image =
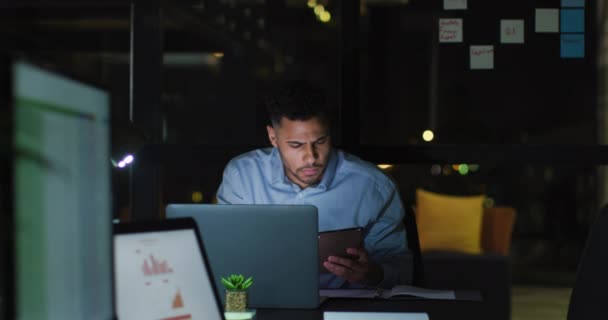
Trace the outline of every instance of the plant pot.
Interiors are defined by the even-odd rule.
[[[225,299],[226,302],[225,307],[225,311],[230,312],[241,312],[247,310],[248,300],[248,294],[247,290],[226,290],[226,294]]]

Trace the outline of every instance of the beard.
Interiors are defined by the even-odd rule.
[[[314,185],[319,183],[322,179],[325,167],[320,164],[313,164],[315,165],[298,168],[293,176],[298,180],[303,183],[307,185]],[[311,175],[306,173],[307,170],[314,170],[317,172]]]

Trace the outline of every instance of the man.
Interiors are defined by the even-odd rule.
[[[320,93],[304,82],[292,82],[276,95],[266,102],[271,124],[266,127],[272,148],[255,150],[238,156],[230,161],[224,171],[223,179],[217,194],[218,203],[229,204],[309,204],[317,206],[319,217],[319,231],[323,231],[359,227],[364,229],[364,248],[349,248],[346,253],[355,259],[332,256],[322,265],[329,271],[320,275],[320,288],[373,287],[390,287],[411,282],[411,254],[407,251],[404,226],[402,222],[404,213],[400,197],[393,182],[373,165],[345,152],[332,149],[330,131],[330,113],[326,102]]]

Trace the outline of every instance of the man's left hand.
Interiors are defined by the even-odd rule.
[[[381,267],[372,261],[370,261],[368,252],[363,248],[348,248],[346,253],[354,258],[348,258],[336,256],[330,256],[323,264],[326,269],[352,283],[358,283],[366,285],[376,285],[381,281],[383,276]]]

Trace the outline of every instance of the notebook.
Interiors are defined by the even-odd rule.
[[[224,289],[219,278],[235,273],[254,277],[254,283],[249,289],[249,306],[253,308],[317,308],[322,301],[319,295],[318,248],[317,236],[318,230],[317,207],[308,205],[223,205],[201,204],[169,204],[166,211],[167,218],[192,217],[196,220],[208,255],[218,294],[224,303]]]
[[[407,285],[397,285],[390,289],[383,289],[379,288],[375,289],[325,289],[320,292],[325,296],[337,298],[364,298],[368,299],[372,298],[385,299],[395,299],[404,298],[408,299],[415,298],[420,298],[440,300],[456,300],[456,295],[454,290],[444,290],[430,289]]]
[[[136,222],[113,224],[113,267],[116,315],[119,320],[142,319],[178,320],[199,319],[223,320],[222,308],[215,290],[205,252],[201,245],[197,227],[193,219],[186,218],[149,222]]]

